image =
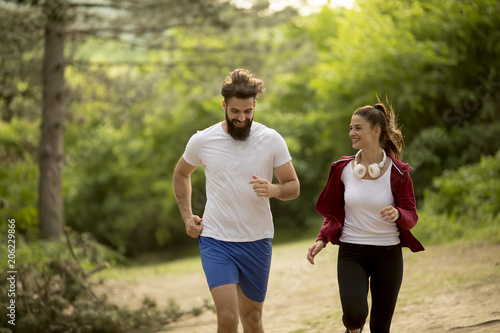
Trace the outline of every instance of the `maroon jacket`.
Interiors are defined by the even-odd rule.
[[[339,160],[332,164],[330,170],[327,182],[318,199],[316,205],[316,211],[320,214],[325,217],[320,233],[317,240],[321,240],[325,243],[339,244],[345,217],[344,185],[341,179],[341,174],[345,166],[354,159],[354,156],[344,156]],[[412,252],[424,251],[424,248],[418,240],[411,234],[410,230],[416,225],[418,218],[416,211],[415,197],[412,182],[409,173],[412,169],[406,164],[387,154],[392,160],[392,164],[390,180],[391,184],[391,189],[394,199],[394,204],[400,213],[400,218],[396,221],[397,223],[401,245],[405,247],[409,247]]]

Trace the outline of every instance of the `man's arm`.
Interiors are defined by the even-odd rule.
[[[281,200],[290,200],[294,199],[298,197],[300,193],[300,184],[295,170],[291,161],[290,161],[280,166],[275,168],[274,167],[274,172],[280,184],[275,184],[278,189],[279,193],[275,197]]]
[[[257,196],[262,197],[274,197],[281,200],[291,200],[297,198],[300,192],[300,184],[296,173],[292,163],[290,161],[274,169],[274,172],[280,184],[271,184],[265,179],[254,176],[252,180],[248,183],[253,185],[253,189]]]
[[[185,161],[183,157],[181,157],[178,162],[174,171],[173,180],[174,193],[180,210],[181,215],[186,227],[187,234],[191,237],[196,238],[201,234],[202,228],[201,224],[202,220],[199,216],[193,215],[192,211],[191,200],[192,187],[191,186],[191,174],[195,171],[196,167],[191,165]]]

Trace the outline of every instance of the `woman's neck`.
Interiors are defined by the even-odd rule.
[[[369,165],[375,163],[380,163],[383,159],[383,149],[380,147],[372,149],[362,149],[361,156],[359,157],[361,157],[358,163],[368,164]]]

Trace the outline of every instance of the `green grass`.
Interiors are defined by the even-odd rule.
[[[113,266],[96,274],[93,278],[106,279],[113,279],[118,278],[130,281],[136,281],[145,276],[152,275],[161,275],[185,273],[190,273],[198,271],[200,269],[201,263],[199,257],[187,258],[179,259],[162,263],[158,263],[156,260],[150,263],[146,263],[135,261],[135,263],[125,266]]]

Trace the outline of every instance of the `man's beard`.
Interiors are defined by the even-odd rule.
[[[227,110],[225,115],[228,128],[228,132],[232,138],[238,141],[244,141],[249,137],[253,120],[253,118],[249,120],[246,120],[247,122],[244,127],[239,127],[234,124],[233,121],[230,121],[227,115]]]

